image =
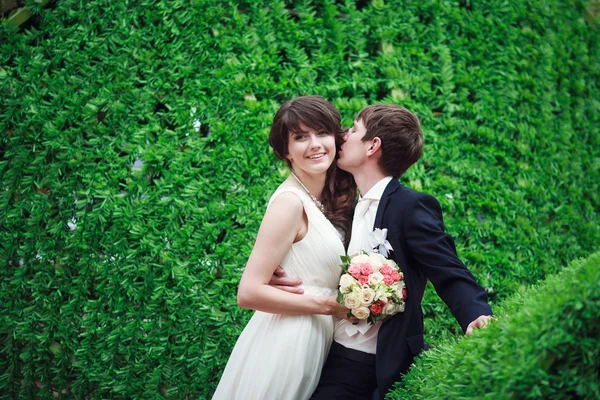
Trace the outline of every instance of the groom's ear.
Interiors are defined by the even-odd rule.
[[[371,145],[367,150],[367,155],[370,156],[376,153],[381,147],[381,139],[378,137],[374,137],[371,141]]]

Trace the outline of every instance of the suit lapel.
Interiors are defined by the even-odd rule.
[[[383,222],[383,218],[385,210],[390,200],[391,195],[400,187],[400,185],[397,179],[392,179],[388,184],[382,195],[377,211],[373,229],[381,228]]]

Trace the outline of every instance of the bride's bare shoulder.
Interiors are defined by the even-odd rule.
[[[297,212],[303,212],[303,204],[298,194],[293,191],[281,191],[275,193],[272,199],[270,204],[269,209],[278,209],[282,208],[288,212],[292,213]]]

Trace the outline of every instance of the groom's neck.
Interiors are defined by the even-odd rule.
[[[360,193],[363,197],[374,185],[387,176],[385,173],[378,168],[367,168],[359,170],[352,173]]]

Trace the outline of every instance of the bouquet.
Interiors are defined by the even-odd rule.
[[[351,310],[347,317],[355,316],[360,321],[366,320],[370,324],[376,321],[383,320],[397,313],[404,311],[407,294],[402,272],[394,261],[386,258],[382,254],[375,252],[368,253],[363,251],[362,254],[350,256],[341,256],[343,273],[340,279],[337,302]]]

